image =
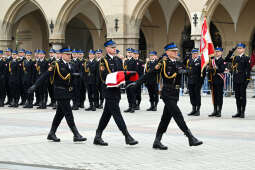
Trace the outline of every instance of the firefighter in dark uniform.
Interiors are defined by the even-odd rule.
[[[48,86],[48,92],[51,100],[50,104],[46,105],[51,107],[53,108],[56,108],[56,101],[54,97],[54,92],[53,83],[51,79],[50,80]],[[49,58],[48,62],[49,62],[48,64],[50,65],[54,62],[56,61],[55,55],[56,51],[55,50],[51,48],[49,52]]]
[[[124,67],[125,71],[134,71],[138,72],[137,62],[133,57],[132,55],[133,51],[131,48],[127,48],[129,49],[126,49],[127,54],[127,58],[124,63]],[[124,112],[128,112],[133,113],[135,112],[136,102],[136,89],[132,88],[127,88],[126,91],[128,101],[129,105],[128,109],[124,110]],[[127,85],[131,83],[133,82],[126,82],[126,86]]]
[[[148,90],[150,101],[150,108],[147,109],[147,111],[157,111],[157,106],[159,99],[158,93],[159,89],[158,90],[159,74],[157,73],[153,73],[155,74],[152,74],[150,79],[145,82],[145,84]],[[145,70],[145,74],[149,72],[150,70],[154,69],[157,64],[157,52],[155,51],[151,51],[149,54],[150,57],[148,62],[146,63]]]
[[[72,72],[71,65],[70,66],[71,56],[71,50],[69,49],[63,49],[64,53],[62,57],[62,60],[52,63],[48,70],[41,75],[32,87],[31,86],[28,93],[32,93],[35,89],[40,87],[48,78],[50,76],[52,76],[53,80],[54,92],[55,98],[57,101],[57,108],[55,116],[52,123],[51,129],[48,135],[47,139],[56,142],[60,142],[60,140],[55,134],[59,125],[64,117],[65,117],[66,121],[74,136],[73,138],[73,142],[86,141],[86,137],[85,139],[78,131],[75,124],[73,115],[70,103],[73,94],[72,79],[75,76],[79,76]]]
[[[235,93],[236,102],[237,110],[237,114],[236,114],[231,117],[235,118],[239,117],[240,118],[245,118],[246,100],[246,91],[248,84],[250,80],[250,74],[251,70],[250,65],[250,57],[246,56],[245,53],[246,45],[242,43],[238,43],[236,47],[232,49],[226,57],[225,60],[226,62],[230,62],[232,63],[233,81],[233,86]],[[237,50],[238,55],[237,56],[233,56],[233,55],[236,50]]]
[[[8,48],[5,50],[5,55],[6,57],[5,62],[7,69],[7,73],[5,77],[6,78],[5,81],[6,92],[7,98],[7,102],[4,104],[8,105],[10,104],[12,100],[11,98],[9,84],[9,73],[8,69],[9,63],[12,59],[12,49]]]
[[[203,79],[201,75],[201,60],[199,56],[198,55],[198,49],[193,49],[192,52],[192,57],[188,62],[188,67],[187,71],[188,77],[188,86],[190,98],[190,101],[192,105],[192,109],[191,113],[187,114],[190,116],[198,116],[200,115],[201,97],[201,92],[200,94],[201,89],[201,85],[203,81]]]
[[[179,99],[179,92],[181,81],[181,77],[183,69],[178,67],[177,59],[178,49],[174,43],[170,43],[164,48],[168,57],[166,58],[162,57],[162,58],[153,70],[149,71],[146,75],[139,79],[134,85],[136,86],[140,85],[145,81],[151,78],[151,74],[155,72],[160,72],[162,78],[163,84],[161,95],[162,100],[165,104],[162,117],[158,127],[155,140],[153,144],[153,149],[167,150],[168,148],[161,143],[162,136],[166,131],[172,117],[173,117],[176,122],[178,126],[184,133],[188,138],[190,146],[194,146],[201,145],[203,141],[200,141],[194,137],[189,129],[186,124],[177,103]]]
[[[33,84],[35,80],[35,71],[34,60],[33,62],[31,58],[32,56],[32,52],[28,51],[26,51],[26,55],[25,58],[22,63],[23,77],[22,82],[24,90],[24,97],[26,102],[23,108],[33,108],[33,94],[28,94],[28,90]]]
[[[3,57],[3,52],[4,51],[0,50],[0,107],[4,107],[4,102],[6,94],[6,82],[5,82],[6,80],[7,68],[5,59]]]
[[[80,78],[81,76],[80,87],[81,91],[80,92],[80,106],[78,107],[83,108],[84,108],[84,103],[86,99],[87,83],[87,72],[86,65],[87,59],[84,58],[84,51],[80,50],[78,56],[79,61],[80,65]]]
[[[19,105],[24,105],[26,101],[25,97],[25,93],[24,88],[22,83],[21,84],[20,82],[20,93],[21,101]],[[23,60],[25,59],[25,55],[26,51],[25,49],[21,49],[20,51],[19,49],[18,55],[18,59],[20,64],[22,64]],[[20,75],[21,76],[20,80],[21,78],[21,82],[23,81],[24,72],[22,71]]]
[[[103,107],[104,98],[102,88],[103,90],[103,85],[102,81],[101,81],[99,76],[97,76],[97,83],[98,99],[96,100],[99,100],[99,107],[97,108],[102,109]],[[94,52],[96,52],[96,57],[98,64],[98,66],[99,68],[99,64],[102,57],[103,59],[103,53],[102,55],[103,50],[102,49],[98,49]],[[98,70],[99,72],[99,69]]]
[[[105,104],[103,113],[100,119],[98,127],[96,131],[96,135],[94,139],[94,144],[97,145],[107,146],[109,144],[105,142],[104,142],[102,138],[102,134],[104,130],[109,122],[112,116],[118,127],[125,137],[126,144],[131,145],[136,145],[138,142],[132,138],[127,129],[127,127],[123,118],[120,111],[119,104],[121,97],[120,87],[115,87],[107,88],[105,84],[103,91],[105,99]],[[123,65],[121,59],[115,56],[116,52],[116,44],[113,40],[109,40],[104,44],[106,52],[107,53],[105,57],[101,59],[100,66],[100,72],[101,80],[105,83],[106,78],[107,74],[123,70]]]
[[[73,100],[72,98],[73,103],[72,110],[79,110],[80,100],[80,76],[74,76],[73,81],[72,80],[74,89],[73,92]],[[72,59],[70,63],[74,73],[78,75],[80,75],[80,63],[78,59],[78,53],[79,51],[74,49],[72,52]]]
[[[12,59],[9,63],[8,67],[9,75],[9,86],[11,94],[12,101],[9,107],[18,107],[18,103],[20,96],[21,72],[22,72],[20,62],[18,59],[18,52],[16,51],[12,51]]]
[[[38,55],[39,49],[36,49],[34,52],[34,58],[36,71],[35,69],[35,81],[39,76],[39,72],[38,71],[39,67],[38,67],[37,63],[39,60],[39,53]],[[41,99],[39,93],[40,95],[39,90],[40,89],[36,89],[35,92],[35,98],[36,100],[34,104],[32,105],[35,106],[39,106],[40,101]]]
[[[213,101],[214,109],[213,113],[208,116],[210,117],[214,117],[212,116],[221,117],[221,114],[223,102],[223,94],[224,82],[225,76],[224,78],[224,73],[226,66],[222,57],[223,49],[221,48],[215,48],[216,53],[215,57],[211,58],[209,65],[207,66],[208,74],[209,77],[208,78],[210,84],[213,97]]]
[[[96,105],[98,108],[99,102],[98,104],[98,100],[96,100],[96,88],[97,80],[98,64],[95,58],[95,51],[91,50],[89,52],[89,57],[86,63],[87,82],[88,96],[90,105],[89,108],[85,109],[87,111],[96,111]]]
[[[140,59],[139,58],[139,50],[137,50],[133,49],[133,58],[135,59],[136,63],[136,70],[139,75],[140,78],[143,75],[144,71],[144,62]],[[135,91],[135,108],[133,109],[137,110],[140,110],[141,96],[142,84],[139,88],[138,85]]]
[[[36,108],[38,109],[45,109],[48,107],[46,106],[48,95],[48,85],[49,79],[45,79],[43,83],[42,83],[39,88],[38,86],[39,94],[40,102],[39,107]],[[40,50],[38,51],[39,59],[37,62],[37,71],[40,78],[40,74],[41,75],[48,70],[49,66],[49,61],[46,60],[45,57],[46,52],[42,50]]]

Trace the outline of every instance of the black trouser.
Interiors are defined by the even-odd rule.
[[[84,102],[86,99],[86,88],[87,90],[86,84],[84,78],[81,78],[80,81],[80,104],[84,104]]]
[[[188,84],[190,99],[191,104],[194,106],[201,106],[201,97],[200,90],[201,92],[201,87],[200,83],[195,83],[197,84]]]
[[[213,84],[213,91],[214,99],[213,97],[214,101],[214,104],[219,106],[220,105],[224,104],[223,103],[223,89],[224,85],[222,82],[222,84],[220,83],[216,83],[218,84]]]
[[[143,87],[139,86],[138,86],[135,91],[135,97],[136,103],[139,107],[141,100],[141,88]]]
[[[179,128],[185,133],[188,129],[188,128],[185,121],[184,120],[183,116],[177,104],[177,101],[175,100],[167,99],[163,99],[163,100],[165,104],[162,117],[157,130],[157,134],[161,134],[165,133],[167,129],[171,119],[173,117]]]
[[[20,85],[16,82],[9,82],[10,91],[11,95],[11,98],[15,100],[14,101],[16,104],[19,100],[20,96]]]
[[[3,103],[6,95],[6,85],[5,78],[1,78],[0,81],[0,102]]]
[[[74,87],[73,85],[74,89],[73,94],[73,105],[75,106],[79,106],[80,104],[80,100],[81,96],[80,98],[81,87],[80,78],[75,78],[77,79],[74,79],[73,83]]]
[[[88,94],[89,102],[91,106],[95,104],[96,102],[96,84],[88,84]]]
[[[103,113],[100,119],[99,124],[97,130],[102,131],[106,128],[107,125],[111,118],[112,115],[114,119],[120,131],[124,131],[127,128],[124,120],[122,116],[120,111],[119,104],[120,100],[118,99],[106,99]]]
[[[128,101],[129,105],[129,107],[135,107],[136,103],[136,89],[132,88],[127,88],[126,91]]]
[[[23,102],[27,101],[26,100],[25,96],[26,98],[25,93],[23,83],[21,83],[19,89],[20,87],[20,93],[21,101]]]
[[[159,100],[158,93],[158,84],[148,84],[146,85],[147,87],[150,99],[150,102],[152,103],[156,102],[154,103],[157,104]]]
[[[244,107],[245,109],[246,105],[246,91],[247,85],[244,81],[243,83],[234,83],[234,87],[236,102],[237,108],[240,107]]]
[[[9,102],[11,102],[12,99],[9,85],[9,75],[7,75],[5,80],[6,82],[5,83],[6,93],[8,101]]]
[[[73,115],[70,103],[70,100],[68,99],[65,99],[61,100],[57,100],[57,107],[55,116],[52,123],[52,128],[53,126],[58,127],[64,117],[65,117],[67,123],[70,128],[75,126],[74,118]]]
[[[48,80],[45,80],[43,84],[38,87],[39,91],[38,90],[39,94],[38,93],[40,100],[41,103],[42,101],[42,105],[46,106],[45,105],[47,104],[48,92]]]
[[[30,105],[33,101],[33,93],[30,93],[29,95],[28,90],[32,85],[31,82],[25,82],[23,83],[24,91],[24,100],[29,102]]]
[[[48,92],[51,99],[51,103],[55,103],[56,102],[54,94],[54,89],[53,85],[49,82],[48,87]]]

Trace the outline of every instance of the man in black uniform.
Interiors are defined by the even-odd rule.
[[[73,96],[73,103],[72,110],[79,110],[80,102],[80,76],[75,76],[73,79],[73,85],[74,89]],[[72,67],[74,73],[78,75],[80,75],[81,67],[80,68],[80,63],[78,59],[78,52],[80,52],[74,49],[72,52],[72,61],[70,63]]]
[[[25,108],[33,108],[33,94],[28,94],[28,90],[33,84],[35,80],[35,68],[34,63],[31,58],[32,52],[28,51],[26,51],[26,57],[23,61],[22,63],[23,77],[22,82],[24,90],[24,99],[26,102],[26,104],[22,107]]]
[[[124,63],[124,69],[127,71],[134,71],[138,72],[137,62],[133,57],[132,51],[133,53],[132,49],[128,48],[127,50],[126,48],[127,54],[127,58]],[[132,88],[127,88],[126,91],[128,102],[129,106],[128,109],[124,110],[124,112],[128,112],[133,113],[135,112],[136,102],[136,89]],[[126,82],[126,85],[128,85],[133,82]]]
[[[225,67],[224,60],[222,57],[223,48],[215,48],[216,53],[215,57],[211,58],[208,68],[207,68],[209,73],[208,76],[209,76],[208,78],[211,88],[213,100],[214,109],[213,113],[208,116],[211,117],[215,116],[217,117],[221,117],[221,113],[223,102],[223,97],[224,79],[225,79],[224,75]]]
[[[182,68],[179,68],[176,59],[177,59],[178,49],[174,43],[170,43],[164,48],[168,57],[166,58],[162,58],[153,70],[149,71],[146,75],[139,79],[134,85],[137,86],[141,85],[145,81],[149,79],[154,72],[160,72],[162,77],[163,82],[163,86],[161,96],[162,99],[165,104],[162,117],[158,127],[155,140],[153,144],[153,149],[167,150],[168,148],[161,143],[161,139],[164,132],[165,133],[172,117],[173,117],[176,122],[178,126],[184,133],[188,138],[190,146],[197,146],[202,144],[202,141],[200,141],[193,136],[191,132],[188,128],[185,122],[181,112],[177,104],[179,97],[179,92],[181,81]]]
[[[12,51],[12,59],[9,63],[8,67],[9,73],[9,84],[11,95],[12,101],[9,107],[18,107],[18,103],[20,96],[21,72],[22,72],[20,62],[18,59],[18,52],[16,51]]]
[[[97,108],[102,109],[103,107],[104,98],[102,88],[103,90],[103,84],[100,78],[100,76],[97,76],[97,93],[98,91],[97,99],[95,100],[100,100],[99,103],[99,107]],[[95,51],[96,53],[96,57],[98,64],[100,63],[101,59],[102,57],[103,59],[102,49],[99,49]],[[99,72],[99,69],[98,70]]]
[[[135,59],[136,65],[136,71],[139,75],[140,78],[143,75],[144,71],[144,62],[140,59],[139,58],[139,50],[137,50],[133,49],[133,58]],[[135,91],[135,108],[133,109],[137,110],[140,110],[141,96],[142,84],[139,88],[138,85]]]
[[[97,80],[98,64],[95,58],[95,52],[92,50],[90,50],[89,53],[89,58],[87,62],[86,63],[86,68],[88,72],[87,73],[87,83],[88,95],[90,106],[90,107],[84,110],[88,111],[96,111],[96,107],[100,107],[99,106],[98,100],[96,100],[96,90]]]
[[[24,105],[26,101],[25,97],[25,93],[23,85],[23,84],[22,82],[20,85],[20,93],[21,101],[19,105]],[[18,58],[20,66],[25,58],[25,56],[26,50],[24,49],[20,49],[18,53]],[[24,75],[23,70],[20,75],[21,76],[20,80],[21,78],[21,82],[23,81],[23,77]]]
[[[53,80],[50,79],[49,83],[48,84],[48,92],[51,100],[50,104],[46,105],[52,107],[53,109],[56,108],[56,101],[54,97],[54,91],[53,84]],[[52,47],[49,52],[49,57],[48,62],[49,62],[48,64],[50,65],[54,62],[56,61],[55,54],[56,52]]]
[[[0,107],[4,107],[4,102],[6,94],[6,82],[5,82],[6,80],[7,68],[5,59],[3,57],[3,52],[4,51],[0,50]]]
[[[187,69],[188,75],[188,86],[190,98],[190,101],[192,105],[192,109],[191,113],[187,114],[190,116],[198,116],[200,115],[201,97],[201,92],[200,94],[201,89],[201,85],[203,80],[201,74],[201,60],[198,55],[198,49],[193,49],[192,52],[192,57],[189,61],[187,65],[188,65],[188,71]]]
[[[34,58],[36,71],[35,69],[35,81],[39,76],[39,66],[37,64],[39,60],[39,53],[38,55],[39,49],[36,49],[34,52]],[[39,106],[40,100],[41,100],[40,96],[39,89],[36,89],[35,92],[35,98],[36,100],[34,104],[32,105],[35,106]]]
[[[158,94],[159,88],[158,90],[159,74],[157,73],[153,74],[152,74],[150,79],[145,82],[145,84],[148,90],[150,101],[150,108],[147,109],[147,111],[157,111],[157,106],[159,99]],[[155,51],[151,51],[149,54],[150,57],[148,62],[146,63],[145,72],[146,73],[147,73],[151,70],[154,69],[157,64],[157,52]]]
[[[231,117],[235,118],[239,117],[241,118],[245,118],[246,98],[246,89],[250,80],[250,70],[251,72],[250,63],[250,57],[246,56],[245,53],[246,45],[241,43],[238,43],[236,47],[232,49],[226,57],[225,60],[227,62],[232,62],[233,81],[233,85],[235,93],[236,102],[237,110],[237,114],[236,114]],[[233,55],[236,50],[237,49],[238,56],[233,56]]]
[[[112,115],[118,127],[125,137],[126,144],[133,145],[139,144],[138,143],[138,142],[132,138],[128,131],[124,120],[122,116],[120,111],[119,104],[121,97],[120,87],[114,87],[108,88],[105,86],[103,90],[104,95],[105,99],[105,104],[103,113],[100,119],[98,127],[96,131],[96,135],[94,139],[94,144],[97,145],[107,146],[109,144],[105,142],[104,142],[102,138],[102,134],[103,132],[110,120],[110,119]],[[112,40],[108,40],[104,45],[106,50],[106,54],[105,58],[101,59],[100,66],[100,73],[105,84],[105,82],[107,74],[123,70],[122,60],[115,56],[116,52],[116,43]]]
[[[64,117],[65,117],[66,121],[74,136],[73,139],[74,142],[82,141],[86,141],[86,138],[82,137],[78,131],[75,124],[70,103],[70,101],[72,98],[73,93],[72,80],[73,76],[76,76],[72,71],[70,63],[71,59],[71,50],[69,49],[64,49],[63,59],[58,61],[54,63],[50,66],[48,71],[44,72],[38,79],[34,85],[29,89],[30,94],[31,93],[37,88],[44,84],[45,80],[48,80],[49,75],[50,77],[51,75],[54,80],[53,84],[54,88],[54,92],[55,98],[57,101],[57,108],[55,116],[52,123],[51,129],[48,135],[47,139],[56,142],[60,142],[60,140],[55,134],[59,125]]]
[[[39,91],[40,102],[39,107],[36,108],[38,109],[44,109],[48,108],[46,106],[48,95],[48,85],[49,79],[45,79],[43,83],[42,83],[38,89]],[[39,77],[41,76],[39,75],[41,75],[48,70],[49,66],[49,62],[45,59],[45,56],[46,52],[42,50],[40,50],[38,51],[39,59],[37,62],[37,69]]]
[[[80,65],[80,90],[81,88],[80,95],[80,106],[79,106],[80,108],[84,108],[84,103],[86,99],[87,83],[87,72],[86,65],[87,59],[84,58],[84,51],[80,50],[78,56],[79,61]]]
[[[12,99],[11,100],[11,95],[9,85],[9,73],[8,69],[9,63],[12,59],[12,49],[8,48],[5,50],[5,54],[6,58],[5,60],[7,69],[7,73],[5,77],[6,78],[5,82],[6,92],[7,98],[7,102],[4,104],[9,105],[11,103]]]

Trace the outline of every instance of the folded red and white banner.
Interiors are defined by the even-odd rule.
[[[120,72],[116,72],[108,74],[106,78],[106,82],[105,82],[108,88],[109,87],[118,87],[123,84],[125,84],[126,81],[130,81],[133,82],[138,80],[139,78],[139,74],[138,76],[137,72],[129,71],[118,71]]]

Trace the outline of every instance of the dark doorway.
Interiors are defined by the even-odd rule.
[[[139,45],[139,49],[141,53],[141,54],[140,58],[144,60],[146,59],[147,55],[147,46],[145,37],[143,32],[142,31],[141,29],[140,31]]]
[[[210,24],[210,31],[211,37],[215,48],[216,47],[222,47],[222,38],[219,31],[216,26],[212,21]]]
[[[91,49],[93,49],[93,40],[90,32],[87,26],[84,22],[77,18],[74,18],[68,23],[65,36],[66,41],[65,46],[69,47],[73,49],[81,49],[87,52]]]

